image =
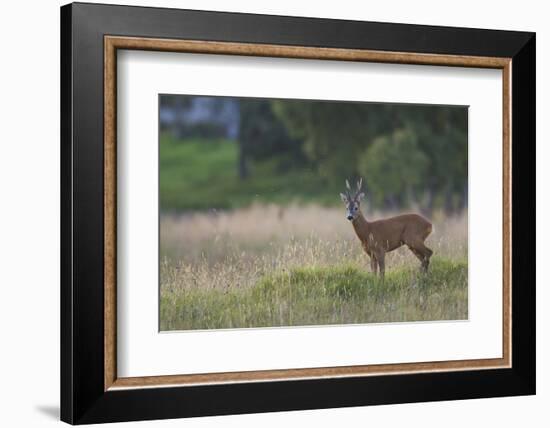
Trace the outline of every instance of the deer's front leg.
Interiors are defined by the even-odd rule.
[[[381,253],[377,254],[376,258],[379,266],[380,276],[383,280],[385,273],[385,253],[383,252],[379,252]]]
[[[376,258],[375,259],[374,255],[370,255],[370,262],[371,272],[375,275],[377,275],[378,265]]]

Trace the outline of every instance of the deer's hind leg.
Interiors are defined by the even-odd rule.
[[[433,253],[433,251],[429,248],[422,242],[418,242],[414,243],[408,243],[407,246],[420,261],[421,262],[422,270],[426,273],[428,270],[430,259]]]

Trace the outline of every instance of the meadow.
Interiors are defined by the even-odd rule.
[[[462,106],[346,102],[325,100],[273,99],[163,94],[159,99],[160,305],[160,330],[183,330],[453,320],[468,318],[468,263],[467,184],[468,110]],[[428,274],[421,272],[417,258],[405,247],[386,255],[386,277],[384,281],[370,272],[370,262],[346,216],[340,196],[347,178],[355,183],[361,176],[366,197],[360,207],[369,221],[407,212],[427,213],[435,228],[426,243],[434,252]]]
[[[370,272],[368,256],[363,252],[350,224],[345,218],[343,207],[325,205],[318,203],[291,203],[287,205],[260,202],[238,208],[162,214],[160,229],[160,330],[180,330],[393,322],[401,322],[468,319],[467,213],[449,216],[437,212],[431,217],[435,230],[426,242],[435,251],[428,275],[420,272],[418,260],[405,247],[389,253],[386,260],[386,276],[383,281]],[[372,211],[367,203],[364,210],[367,219],[380,218],[394,213]]]
[[[281,172],[281,160],[266,160],[250,165],[252,179],[242,180],[237,176],[238,148],[235,142],[224,139],[193,139],[179,140],[165,133],[160,139],[160,201],[163,211],[201,211],[215,209],[227,210],[249,206],[251,203],[287,205],[298,200],[302,203],[312,203],[324,205],[334,205],[334,195],[338,195],[344,182],[324,182],[320,185],[318,174],[311,168],[292,169]]]

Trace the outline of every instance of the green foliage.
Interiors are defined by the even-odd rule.
[[[231,124],[238,125],[239,135],[236,141],[231,142],[212,137],[221,133],[222,122],[216,122],[216,111],[212,112],[208,123],[176,124],[177,132],[167,128],[161,139],[161,208],[172,210],[216,208],[231,208],[248,204],[255,201],[285,203],[296,200],[338,204],[337,194],[346,178],[353,180],[361,174],[367,185],[367,197],[375,200],[377,209],[403,209],[414,203],[424,209],[444,208],[449,212],[462,210],[467,203],[468,145],[468,110],[464,107],[300,100],[278,100],[217,97],[216,101],[220,108],[227,100],[238,110]],[[192,96],[164,96],[161,101],[163,108],[182,113],[192,104]],[[168,138],[168,133],[179,136],[179,141]]]
[[[342,181],[343,178],[363,175],[373,187],[374,197],[380,203],[393,208],[407,206],[413,196],[417,203],[425,199],[424,205],[429,209],[437,206],[456,210],[462,208],[466,202],[467,192],[467,127],[468,113],[465,107],[432,106],[397,104],[382,104],[280,100],[273,102],[273,109],[276,115],[285,125],[293,136],[304,140],[304,150],[311,162],[318,167],[319,173],[328,179]]]
[[[286,100],[276,100],[272,102],[274,113],[285,125],[293,137],[304,140],[304,151],[309,160],[316,165],[320,174],[326,178],[333,179],[347,177],[356,173],[356,154],[372,136],[373,131],[371,127],[366,126],[370,117],[371,109],[369,104],[337,102]]]
[[[232,140],[180,140],[164,133],[160,139],[160,181],[159,185],[161,211],[180,210],[198,210],[235,208],[249,205],[256,202],[287,204],[293,202],[316,202],[324,205],[340,203],[337,197],[341,182],[322,185],[315,170],[306,168],[294,169],[284,174],[280,173],[278,160],[259,161],[253,165],[252,172],[254,179],[240,180],[236,167],[238,156],[238,145]]]
[[[400,129],[390,135],[377,137],[359,158],[358,172],[366,179],[367,188],[371,197],[375,200],[378,207],[382,204],[398,207],[405,205],[412,199],[417,199],[413,196],[424,189],[424,180],[429,161],[428,157],[419,147],[415,133],[409,129]]]
[[[455,126],[447,126],[445,130],[440,132],[434,132],[424,126],[417,125],[416,129],[419,146],[423,152],[428,155],[429,163],[423,178],[424,189],[435,199],[433,205],[445,208],[449,210],[458,210],[464,207],[467,199],[468,171],[468,151],[467,126],[467,110],[460,111],[461,115],[453,112]]]
[[[305,161],[302,150],[301,141],[290,137],[286,129],[281,122],[276,119],[271,108],[269,101],[260,99],[242,99],[240,102],[240,111],[241,117],[239,137],[239,142],[243,147],[244,155],[251,160],[258,161],[263,161],[274,158],[279,162],[281,167],[287,169],[293,165],[300,164]]]
[[[294,268],[289,271],[266,275],[254,286],[249,288],[209,289],[189,289],[175,293],[168,289],[161,289],[161,330],[208,329],[339,324],[407,321],[448,320],[466,319],[468,315],[467,294],[467,262],[435,258],[432,263],[429,274],[423,274],[413,268],[403,268],[387,272],[385,281],[353,265],[340,265],[321,267],[308,267]]]

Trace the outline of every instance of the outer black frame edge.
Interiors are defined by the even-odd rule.
[[[89,4],[73,4],[62,7],[61,18],[61,420],[76,424],[339,407],[535,394],[535,35],[531,33],[318,19]],[[507,369],[330,379],[268,382],[226,385],[103,391],[103,45],[104,34],[117,35],[353,48],[448,54],[513,57],[512,109],[512,162],[513,166],[512,265],[513,368]]]
[[[60,97],[61,114],[60,120],[61,145],[60,149],[61,163],[60,183],[61,189],[60,206],[61,234],[60,241],[61,259],[60,271],[61,283],[61,299],[60,306],[61,310],[60,359],[61,386],[60,391],[60,416],[62,420],[70,423],[74,422],[73,411],[74,404],[73,396],[72,334],[72,265],[71,261],[72,247],[72,214],[71,210],[72,196],[72,101],[72,7],[69,5],[61,8],[60,13],[61,32],[60,43],[61,61],[60,65],[61,79],[60,86],[61,90]]]
[[[268,37],[271,44],[297,45],[327,47],[369,49],[391,51],[449,54],[506,57],[513,57],[528,40],[532,33],[526,32],[453,27],[376,22],[240,13],[113,5],[82,3],[73,3],[76,9],[102,29],[116,29],[108,34],[117,35],[168,38],[182,38],[183,33],[186,39],[260,43]]]
[[[534,32],[521,50],[512,59],[512,189],[512,347],[513,367],[526,383],[526,387],[534,394],[536,389],[536,262],[535,258],[536,234],[536,37]]]

